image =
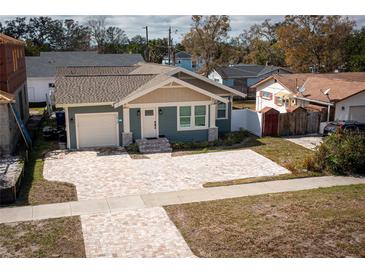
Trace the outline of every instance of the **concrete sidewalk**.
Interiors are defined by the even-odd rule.
[[[343,185],[360,184],[365,183],[365,178],[346,177],[336,176],[326,176],[322,177],[317,177],[275,181],[228,186],[187,190],[139,195],[88,200],[71,202],[47,204],[35,206],[13,207],[0,208],[0,223],[24,221],[63,217],[79,215],[87,215],[105,213],[112,213],[119,212],[130,209],[136,209],[176,204],[240,197],[255,195],[312,189],[323,187],[327,187]]]

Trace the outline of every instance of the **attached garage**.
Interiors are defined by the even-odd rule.
[[[350,106],[349,111],[349,119],[352,120],[365,123],[365,105],[363,106]]]
[[[76,132],[77,148],[97,147],[106,146],[119,146],[119,138],[118,115],[117,111],[112,113],[99,113],[77,114],[75,116],[76,128]]]

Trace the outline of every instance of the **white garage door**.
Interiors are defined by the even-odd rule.
[[[118,113],[99,113],[97,114],[76,114],[77,138],[78,148],[87,147],[110,146],[115,146],[119,145],[118,120]]]
[[[365,106],[351,106],[349,110],[349,119],[352,120],[365,123]]]

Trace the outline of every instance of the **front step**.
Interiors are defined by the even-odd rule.
[[[167,138],[158,138],[154,139],[140,139],[136,140],[137,145],[140,152],[145,154],[150,153],[157,153],[172,152],[172,149],[170,144]]]

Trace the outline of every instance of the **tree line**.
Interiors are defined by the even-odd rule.
[[[189,31],[185,33],[180,43],[176,44],[173,48],[175,52],[185,50],[191,53],[194,57],[203,59],[205,64],[200,73],[207,74],[218,65],[242,63],[249,63],[266,65],[286,66],[298,72],[332,72],[336,70],[345,71],[365,71],[365,27],[359,30],[355,29],[356,23],[347,17],[339,16],[286,16],[281,22],[273,23],[268,19],[259,24],[255,24],[244,30],[236,37],[228,36],[231,29],[229,16],[204,16],[196,15],[191,17],[191,26]],[[26,41],[26,55],[37,55],[42,51],[97,50],[102,53],[138,53],[143,55],[145,59],[152,62],[161,63],[162,59],[168,52],[168,38],[150,39],[148,45],[144,36],[137,35],[129,39],[124,30],[115,26],[107,26],[103,16],[91,18],[84,25],[72,19],[60,20],[45,16],[27,18],[20,17],[0,23],[0,31],[15,38]]]

